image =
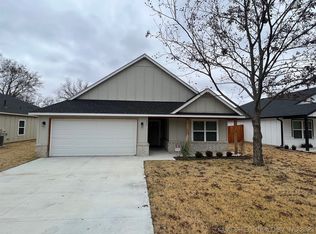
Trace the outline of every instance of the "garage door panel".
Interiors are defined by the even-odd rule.
[[[114,119],[100,120],[96,119],[82,120],[67,119],[67,120],[52,120],[51,139],[51,149],[50,156],[80,156],[119,155],[136,155],[136,143],[137,121],[129,119],[130,120]]]

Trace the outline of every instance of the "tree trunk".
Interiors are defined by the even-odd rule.
[[[261,129],[260,116],[260,112],[256,112],[255,115],[252,120],[253,128],[253,164],[257,166],[263,166],[264,164],[263,154],[262,149],[262,136]]]

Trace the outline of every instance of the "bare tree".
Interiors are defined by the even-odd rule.
[[[57,98],[60,100],[66,100],[74,96],[80,92],[88,87],[88,83],[80,79],[73,81],[71,79],[67,78],[66,80],[61,86],[58,90],[57,94]]]
[[[38,74],[34,72],[32,72],[25,66],[17,63],[16,61],[9,59],[0,56],[0,93],[13,96],[25,101],[33,103],[38,91],[42,84],[40,78]]]
[[[253,164],[258,165],[264,165],[264,160],[262,152],[262,139],[260,117],[263,109],[269,104],[262,106],[260,102],[261,98],[269,95],[275,98],[285,93],[306,85],[312,85],[316,84],[315,73],[316,16],[315,12],[316,0],[229,0],[225,1],[215,0],[184,0],[180,2],[176,0],[158,0],[154,4],[153,0],[148,0],[147,5],[156,13],[158,32],[153,36],[159,39],[167,49],[167,57],[191,69],[208,77],[219,94],[228,99],[225,93],[225,85],[231,85],[250,97],[255,103],[253,112],[252,121],[254,133],[253,140]]]
[[[47,96],[49,97],[43,97],[42,95],[38,95],[36,99],[35,99],[33,104],[40,107],[45,107],[56,103],[57,102],[56,98],[51,97]]]

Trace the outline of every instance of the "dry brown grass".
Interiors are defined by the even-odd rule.
[[[279,150],[268,146],[263,148],[266,158],[266,167],[254,167],[251,160],[229,160],[185,161],[145,161],[145,174],[146,174],[155,233],[294,233],[316,233],[316,154],[309,154],[301,152],[294,152]],[[251,147],[246,144],[245,152],[251,152]]]
[[[23,164],[32,160],[36,159],[35,152],[35,141],[23,141],[25,142],[21,142],[6,144],[4,147],[0,148],[0,171],[6,170],[13,167]]]

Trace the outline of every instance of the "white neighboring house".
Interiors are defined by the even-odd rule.
[[[7,143],[20,141],[36,139],[37,118],[33,116],[29,116],[28,113],[33,110],[38,109],[38,107],[8,95],[0,94],[0,134],[4,134],[4,143]]]
[[[316,140],[315,136],[316,126],[316,87],[295,92],[272,101],[270,105],[265,108],[262,113],[261,125],[263,138],[263,144],[266,144],[278,146],[283,146],[288,145],[290,148],[293,144],[298,148],[306,148],[307,151],[312,147],[316,147]],[[238,123],[244,125],[244,137],[245,141],[252,142],[253,130],[251,119],[237,121]],[[251,102],[241,106],[242,109],[252,117],[253,102]],[[261,100],[261,105],[264,106],[270,99],[266,98]],[[305,137],[305,127],[307,127],[308,137]],[[311,146],[306,147],[308,143]]]

